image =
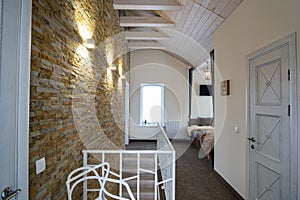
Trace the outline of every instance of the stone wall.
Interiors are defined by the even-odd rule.
[[[112,0],[101,1],[97,0],[33,0],[32,15],[32,39],[30,113],[30,172],[29,199],[66,199],[66,189],[65,182],[69,173],[76,168],[82,166],[82,149],[124,149],[124,80],[120,77],[128,71],[129,59],[122,34],[117,35],[123,30],[119,27],[117,15],[112,6]],[[43,157],[46,159],[46,170],[39,174],[35,175],[35,161]],[[85,40],[93,38],[96,48],[88,49],[83,44]],[[75,191],[74,199],[80,199],[83,191],[79,189]],[[115,71],[108,69],[113,63],[118,67]]]

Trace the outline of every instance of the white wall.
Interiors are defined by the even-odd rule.
[[[244,0],[228,19],[218,29],[215,34],[215,54],[217,67],[220,71],[219,75],[216,71],[215,78],[216,92],[215,119],[217,139],[215,149],[215,170],[222,176],[244,197],[246,193],[246,110],[246,55],[296,31],[298,33],[297,44],[299,53],[300,17],[300,0]],[[220,81],[227,79],[231,80],[231,95],[226,97],[220,96]],[[240,134],[234,133],[234,126],[240,127]],[[300,63],[300,57],[298,52],[297,58]],[[298,71],[298,81],[300,79],[299,70]],[[298,105],[299,103],[299,95],[298,97]]]
[[[184,121],[181,125],[180,129],[175,138],[187,138],[186,128],[188,119],[188,71],[185,65],[162,51],[158,50],[139,50],[137,51],[131,52],[130,63],[130,116],[130,139],[153,139],[155,134],[157,133],[157,128],[149,127],[140,127],[140,93],[139,88],[141,83],[162,83],[165,87],[165,121]]]
[[[205,74],[203,70],[203,68],[197,67],[193,72],[193,81],[192,88],[193,94],[192,92],[191,109],[191,118],[194,118],[201,117],[205,118],[209,117],[209,118],[213,117],[213,107],[212,96],[199,96],[200,85],[211,85],[211,81],[209,80],[210,81],[205,80]]]

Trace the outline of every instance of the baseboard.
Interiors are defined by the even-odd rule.
[[[214,169],[214,172],[217,176],[224,184],[225,185],[234,193],[237,198],[237,200],[245,200],[231,185],[216,171]]]

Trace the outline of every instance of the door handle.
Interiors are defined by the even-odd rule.
[[[253,137],[249,138],[246,138],[252,142],[256,142],[255,138]]]
[[[1,199],[4,200],[8,200],[16,196],[21,190],[22,189],[18,189],[13,191],[11,187],[8,187],[4,189],[1,194]]]

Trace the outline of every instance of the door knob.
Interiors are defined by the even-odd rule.
[[[252,138],[246,138],[252,142],[256,142],[257,141],[253,138],[255,137],[250,137]]]
[[[22,189],[18,189],[14,191],[13,191],[11,187],[8,187],[4,189],[1,194],[1,199],[4,200],[8,200],[12,198],[18,194],[21,190]]]
[[[254,150],[255,146],[253,144],[250,146],[252,150],[253,148]]]

